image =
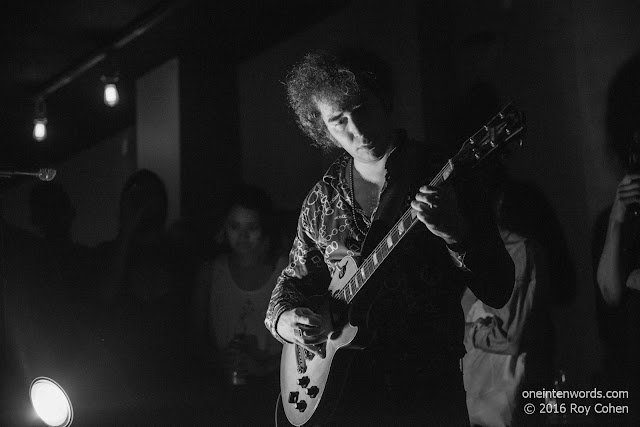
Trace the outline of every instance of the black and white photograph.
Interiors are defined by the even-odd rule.
[[[194,426],[460,426],[464,427],[575,426],[640,426],[640,3],[634,0],[400,0],[114,0],[109,2],[26,0],[6,3],[0,18],[4,52],[0,75],[0,315],[0,425],[9,427]]]

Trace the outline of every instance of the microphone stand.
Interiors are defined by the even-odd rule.
[[[0,170],[0,178],[10,178],[14,176],[34,176],[38,178],[42,181],[50,181],[54,179],[57,173],[56,169],[46,168],[42,168],[35,172],[13,171],[4,171]]]

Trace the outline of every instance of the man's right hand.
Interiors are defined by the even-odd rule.
[[[640,174],[627,174],[618,185],[614,202],[611,213],[611,220],[617,223],[624,223],[627,216],[627,211],[630,206],[635,203],[640,203]]]
[[[311,352],[321,357],[325,358],[325,348],[322,344],[327,341],[327,337],[332,331],[332,325],[329,313],[317,314],[309,308],[298,307],[293,309],[286,311],[280,316],[276,327],[278,334],[285,340],[299,345]]]

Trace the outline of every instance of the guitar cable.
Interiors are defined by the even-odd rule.
[[[279,405],[281,401],[281,393],[278,393],[278,395],[275,406],[274,415],[274,423],[275,427],[278,427],[278,411]]]

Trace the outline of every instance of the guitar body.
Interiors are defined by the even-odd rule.
[[[364,347],[355,340],[359,328],[346,321],[330,335],[324,345],[325,357],[315,356],[296,344],[285,344],[282,349],[280,372],[281,395],[283,408],[289,422],[297,427],[308,423],[312,416],[324,419],[330,415],[340,394],[351,358],[350,351],[343,351],[336,355],[337,351],[343,348],[360,349]],[[315,301],[320,303],[312,307],[319,312],[332,309],[332,296],[343,288],[359,269],[353,257],[345,257],[338,265],[337,269],[332,278],[328,295],[316,297]],[[329,372],[334,371],[329,378]]]

